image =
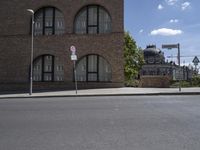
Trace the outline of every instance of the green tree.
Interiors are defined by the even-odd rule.
[[[137,47],[135,40],[134,40],[128,32],[125,32],[124,36],[125,42],[124,52],[125,66],[125,71],[124,69],[125,77],[125,84],[129,86],[130,84],[134,82],[135,78],[137,78],[138,75],[141,68],[144,63],[144,59],[142,49]]]

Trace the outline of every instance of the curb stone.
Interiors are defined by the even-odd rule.
[[[5,96],[0,97],[0,99],[17,99],[24,98],[22,99],[37,98],[46,98],[67,97],[97,97],[114,96],[163,96],[172,95],[176,96],[183,95],[200,95],[200,92],[174,92],[170,93],[128,93],[112,94],[89,94],[67,95],[63,94],[59,95],[36,95],[28,96],[30,95],[24,96],[7,96],[3,97]]]

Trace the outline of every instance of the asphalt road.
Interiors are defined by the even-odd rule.
[[[0,99],[0,150],[200,150],[200,96],[135,96],[131,97],[95,97],[59,98],[13,99]]]

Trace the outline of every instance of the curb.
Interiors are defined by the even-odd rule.
[[[176,92],[172,93],[132,93],[128,94],[130,93],[122,94],[90,94],[86,95],[88,94],[72,95],[41,95],[25,96],[15,96],[11,97],[11,96],[0,97],[0,99],[17,99],[24,98],[22,99],[38,98],[54,98],[58,97],[56,98],[63,97],[100,97],[111,96],[109,97],[114,96],[163,96],[172,95],[176,96],[183,95],[200,95],[200,92]]]

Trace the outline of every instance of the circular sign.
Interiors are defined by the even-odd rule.
[[[76,50],[75,46],[72,45],[70,48],[71,53],[72,52],[76,52]]]

